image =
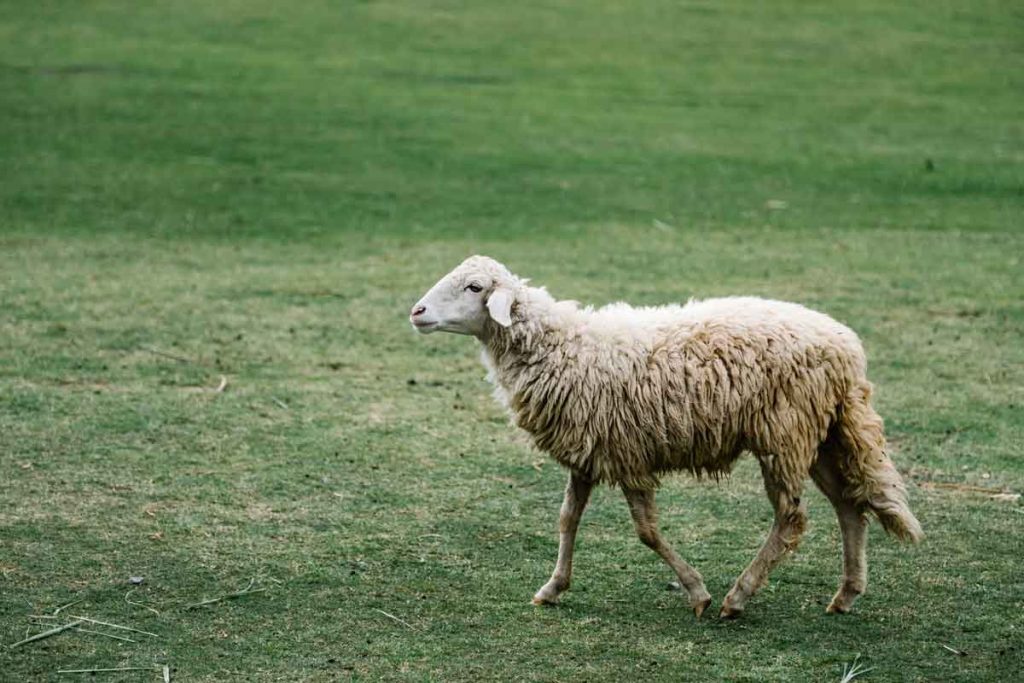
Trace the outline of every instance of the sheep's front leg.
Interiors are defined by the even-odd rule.
[[[593,482],[571,472],[566,488],[559,520],[559,548],[557,562],[551,578],[533,597],[533,604],[556,604],[559,596],[569,588],[571,579],[573,551],[578,525],[589,498],[593,486]]]
[[[711,602],[711,598],[699,573],[668,546],[657,527],[657,511],[654,500],[654,491],[622,487],[627,500],[637,533],[642,542],[657,553],[676,573],[681,584],[688,593],[691,607],[698,619]]]

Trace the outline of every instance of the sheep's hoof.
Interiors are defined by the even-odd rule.
[[[847,614],[850,610],[850,606],[842,604],[833,599],[827,607],[825,612],[829,614]]]
[[[565,591],[563,590],[551,589],[546,586],[539,589],[532,599],[532,603],[535,605],[558,605],[560,595]]]
[[[713,600],[709,597],[692,606],[693,610],[696,617],[699,620],[704,612],[710,605]]]
[[[744,609],[728,606],[723,606],[720,611],[719,616],[723,619],[732,620],[737,618],[742,615]]]
[[[539,589],[533,597],[532,602],[536,605],[554,605],[558,604],[559,598],[563,593],[569,589],[569,581],[557,578],[552,578]]]
[[[863,584],[847,581],[840,588],[830,601],[830,603],[826,609],[826,613],[833,614],[844,614],[850,612],[856,600],[864,591]]]
[[[743,613],[744,609],[742,603],[736,601],[731,593],[727,595],[724,601],[719,614],[720,618],[729,620],[738,618]]]

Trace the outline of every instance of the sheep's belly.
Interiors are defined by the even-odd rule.
[[[520,424],[531,436],[537,448],[548,453],[558,463],[595,481],[609,484],[645,488],[657,485],[659,475],[673,471],[687,471],[699,477],[706,476],[717,478],[728,474],[742,450],[737,443],[669,443],[663,434],[617,429],[611,429],[595,437],[584,429],[546,430],[535,432]]]

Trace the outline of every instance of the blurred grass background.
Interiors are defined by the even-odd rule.
[[[230,2],[135,4],[116,2],[4,3],[0,28],[4,109],[3,151],[10,177],[1,191],[7,223],[90,235],[98,229],[144,235],[296,236],[376,229],[426,236],[544,232],[597,223],[661,220],[691,229],[763,225],[766,200],[787,199],[786,213],[769,217],[782,226],[999,230],[1014,219],[1021,188],[1021,13],[1013,3],[807,3],[539,2],[303,3]]]

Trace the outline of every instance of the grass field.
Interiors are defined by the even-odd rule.
[[[165,664],[175,680],[633,680],[836,681],[858,654],[870,681],[1004,681],[1024,679],[1024,505],[1011,494],[1024,491],[1024,118],[1024,10],[1015,2],[493,2],[111,2],[0,2],[0,644],[0,680],[76,680],[60,669],[154,667],[89,680],[157,681]],[[799,301],[830,313],[862,334],[894,451],[928,538],[918,547],[900,546],[872,526],[869,589],[850,616],[822,613],[841,573],[837,526],[825,498],[810,493],[811,527],[801,547],[737,622],[693,618],[661,562],[636,540],[620,494],[600,490],[582,523],[573,589],[558,608],[535,609],[528,601],[553,567],[563,474],[517,436],[491,400],[472,339],[413,334],[407,308],[439,277],[470,253],[487,253],[567,299],[653,303],[742,292]],[[703,572],[717,605],[766,534],[771,516],[754,463],[748,460],[719,485],[671,478],[659,498],[665,535]],[[72,630],[12,649],[6,646],[49,627],[30,619],[76,600],[50,626],[80,615],[152,632],[156,637],[99,627],[135,643]],[[189,608],[250,585],[259,592]]]

